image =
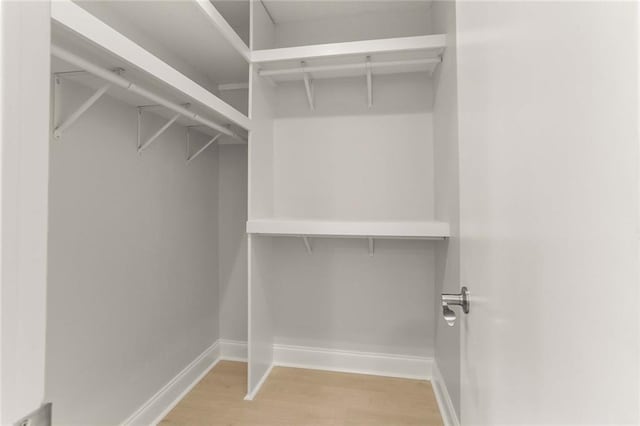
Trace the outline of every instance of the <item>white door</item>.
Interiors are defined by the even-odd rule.
[[[636,2],[461,2],[457,3],[461,229],[461,277],[472,294],[470,314],[462,315],[461,424],[638,424],[638,362],[638,104],[638,14]]]

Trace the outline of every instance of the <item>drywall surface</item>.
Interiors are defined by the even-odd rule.
[[[12,424],[37,409],[43,401],[44,385],[46,306],[48,156],[49,152],[49,104],[50,68],[48,51],[50,46],[50,2],[0,2],[0,194],[1,198],[0,227],[0,326],[0,425]]]
[[[221,145],[217,148],[219,152],[218,180],[219,208],[218,224],[219,246],[219,266],[220,338],[247,342],[247,240],[246,231],[247,209],[247,145]]]
[[[300,238],[273,237],[271,267],[275,275],[271,285],[270,301],[275,322],[275,342],[281,344],[418,356],[433,356],[434,322],[433,308],[434,300],[433,247],[440,242],[384,240],[375,240],[375,256],[369,256],[367,239],[311,239],[313,254],[308,254]]]
[[[185,162],[185,129],[174,125],[141,155],[136,154],[136,109],[105,96],[82,116],[60,139],[51,142],[50,173],[49,253],[46,370],[46,399],[54,403],[54,424],[118,424],[131,414],[218,338],[217,152],[209,149],[187,166]],[[62,95],[62,116],[85,100],[92,91],[63,80]],[[149,135],[161,126],[163,119],[145,113],[143,135]],[[206,141],[204,136],[194,140],[195,144]]]
[[[280,217],[312,218],[332,220],[430,220],[433,216],[433,169],[432,118],[430,113],[409,114],[321,117],[276,119],[274,126],[274,198],[275,216]]]
[[[425,35],[430,33],[430,16],[429,7],[425,5],[424,7],[417,7],[413,10],[389,11],[385,13],[367,13],[354,15],[326,17],[318,19],[289,21],[278,23],[275,27],[275,47],[286,47],[339,42]]]
[[[455,2],[434,2],[432,6],[433,32],[447,34],[447,46],[443,59],[434,76],[434,103],[433,110],[435,197],[435,215],[437,219],[448,222],[450,226],[451,236],[447,241],[436,246],[435,257],[436,278],[435,285],[436,298],[435,302],[436,318],[435,358],[444,380],[452,403],[459,418],[460,382],[460,323],[450,328],[445,322],[441,313],[440,293],[459,293],[460,287],[459,207],[457,107]]]

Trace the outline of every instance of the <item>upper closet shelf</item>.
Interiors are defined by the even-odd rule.
[[[200,111],[224,125],[234,125],[250,131],[250,121],[247,116],[227,104],[205,87],[217,88],[218,84],[236,82],[243,69],[248,69],[248,63],[243,57],[249,57],[248,49],[208,1],[188,0],[177,2],[82,2],[83,7],[69,0],[59,0],[51,3],[52,29],[52,43],[61,51],[66,51],[104,69],[123,68],[127,80],[177,104],[190,103],[193,114],[200,115]],[[191,27],[183,34],[189,34],[188,40],[163,24],[168,18],[177,22],[198,21],[201,34],[200,39],[191,35],[200,33]],[[174,54],[180,51],[181,44],[192,42],[191,56],[185,59]],[[147,40],[149,35],[153,37],[156,49],[149,50],[141,45],[141,40]],[[214,70],[210,66],[216,59],[220,62],[226,62],[228,66]],[[154,28],[158,34],[153,33],[142,36],[135,31]],[[200,78],[196,78],[185,70],[185,66],[192,66]],[[201,52],[209,42],[209,47],[219,47],[218,51],[208,50],[208,56]],[[170,46],[162,45],[169,37],[175,40]],[[125,28],[125,23],[134,21],[135,26]],[[67,71],[63,66],[57,65],[57,71]],[[130,93],[121,95],[126,100],[131,97]],[[158,8],[150,7],[150,3],[159,4]],[[146,27],[139,28],[142,22],[146,22]],[[91,13],[85,9],[97,9]],[[67,61],[72,67],[78,65]],[[175,63],[168,59],[176,59]]]
[[[444,222],[430,221],[409,221],[395,222],[377,221],[373,222],[351,221],[322,221],[287,219],[258,219],[247,221],[247,233],[252,234],[311,237],[337,237],[370,238],[411,239],[442,239],[450,237],[449,224]]]
[[[298,80],[306,76],[310,78],[325,78],[359,76],[372,71],[378,74],[384,74],[425,71],[432,72],[441,61],[441,56],[446,46],[446,35],[427,35],[419,36],[360,41],[260,50],[251,52],[251,62],[259,64],[259,75],[277,81]]]

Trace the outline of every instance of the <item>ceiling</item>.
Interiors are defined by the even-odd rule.
[[[429,9],[432,0],[262,0],[275,23],[279,23],[320,19],[341,16],[349,16],[373,13],[383,13],[393,11],[408,11]]]

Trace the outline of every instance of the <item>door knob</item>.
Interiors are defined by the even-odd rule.
[[[455,322],[456,318],[456,314],[451,308],[451,306],[461,306],[464,313],[467,314],[469,313],[469,293],[467,288],[463,286],[459,294],[441,294],[442,307],[443,311],[443,315],[445,320],[449,326],[453,326]]]

